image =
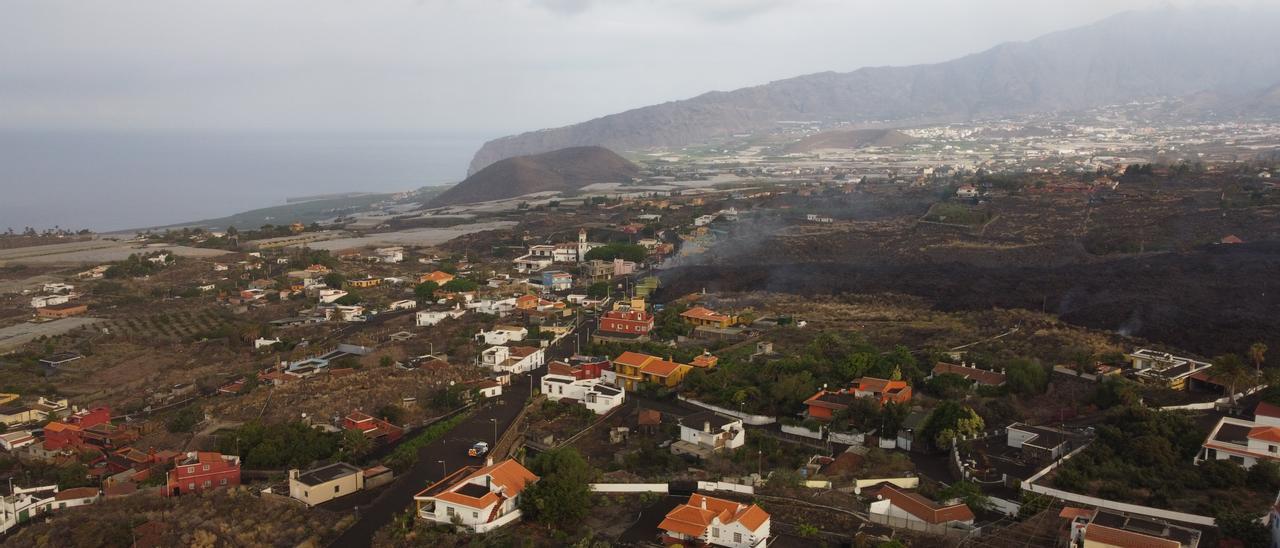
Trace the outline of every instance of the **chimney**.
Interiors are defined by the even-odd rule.
[[[706,497],[702,496],[700,500],[701,505],[701,509],[706,510],[707,508],[706,501]]]
[[[486,457],[486,466],[491,466],[493,465],[493,461],[492,456],[488,456],[490,457]]]
[[[706,434],[711,432],[711,426],[709,421],[704,421],[704,426],[703,430]]]

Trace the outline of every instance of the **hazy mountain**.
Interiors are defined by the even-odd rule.
[[[1028,42],[1006,43],[976,54],[941,63],[903,67],[869,67],[846,73],[829,72],[807,75],[727,92],[714,91],[689,99],[640,108],[568,126],[500,138],[486,143],[474,156],[470,169],[473,173],[499,159],[573,146],[600,145],[618,150],[689,144],[735,133],[769,129],[786,120],[917,123],[1030,112],[1068,110],[1158,96],[1181,96],[1209,90],[1224,90],[1235,96],[1251,96],[1280,82],[1280,43],[1274,39],[1274,30],[1280,23],[1280,10],[1273,8],[1220,8],[1170,9],[1156,11],[1128,12],[1089,25],[1047,35]],[[905,28],[903,39],[913,39]]]
[[[487,166],[432,200],[429,207],[505,199],[538,192],[575,190],[594,183],[628,182],[640,172],[636,165],[606,148],[595,146],[566,148],[535,155],[507,158]]]

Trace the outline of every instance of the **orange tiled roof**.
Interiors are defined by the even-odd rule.
[[[645,363],[641,370],[642,373],[649,374],[661,377],[665,377],[669,376],[680,369],[689,366],[670,361],[655,358]]]
[[[1273,405],[1264,401],[1258,403],[1255,409],[1255,416],[1275,417],[1280,418],[1280,406]]]
[[[972,521],[975,517],[971,509],[963,503],[947,506],[942,506],[916,493],[901,491],[888,484],[882,484],[876,495],[888,500],[895,506],[915,516],[923,521],[934,524],[940,524],[952,521]]]
[[[704,307],[699,306],[690,309],[680,315],[684,317],[703,320],[722,322],[720,321],[727,321],[731,318],[726,315],[717,313]]]
[[[1179,548],[1183,545],[1177,541],[1104,526],[1096,524],[1091,524],[1085,529],[1084,540],[1112,546],[1122,546],[1128,548]]]
[[[1280,427],[1268,426],[1259,426],[1251,428],[1247,436],[1250,439],[1254,439],[1280,443]]]
[[[657,359],[656,357],[631,351],[626,351],[611,361],[627,366],[638,367],[643,367],[648,360]]]
[[[446,491],[435,496],[436,499],[480,509],[486,508],[501,499],[496,493],[498,488],[503,488],[503,497],[512,498],[521,493],[527,485],[536,482],[539,478],[512,458],[499,463],[478,469],[455,484]],[[471,497],[455,491],[472,480],[486,475],[490,476],[492,488],[489,493],[479,498]]]
[[[44,432],[78,431],[82,429],[79,426],[56,421],[48,423],[44,427]]]
[[[732,501],[696,494],[692,494],[687,503],[678,506],[668,513],[658,528],[695,537],[701,537],[716,518],[722,524],[740,523],[750,531],[755,531],[770,519],[770,515],[757,505],[745,505]]]

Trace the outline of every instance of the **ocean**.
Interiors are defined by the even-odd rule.
[[[395,192],[464,179],[471,156],[490,135],[414,133],[256,133],[4,131],[0,133],[0,231],[25,227],[87,229],[102,232],[178,223],[224,216],[256,208],[285,204],[286,198],[345,192]]]

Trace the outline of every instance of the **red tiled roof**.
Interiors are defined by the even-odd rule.
[[[717,313],[706,308],[700,306],[692,308],[681,314],[682,317],[686,317],[696,319],[721,322],[730,320],[730,317],[726,315]]]
[[[1273,405],[1264,401],[1258,403],[1254,412],[1256,416],[1262,416],[1280,418],[1280,406]]]
[[[1091,518],[1095,515],[1096,511],[1084,508],[1064,507],[1059,515],[1060,518],[1073,519],[1078,517]]]
[[[481,509],[486,508],[501,499],[495,492],[498,488],[504,488],[503,497],[508,498],[513,498],[521,493],[527,485],[536,482],[539,478],[512,458],[502,462],[479,469],[457,482],[446,491],[435,495],[436,499],[473,508]],[[475,478],[489,475],[492,487],[490,492],[479,498],[472,497],[455,491]]]
[[[755,504],[747,505],[694,493],[685,504],[679,505],[669,512],[658,527],[663,530],[700,538],[717,517],[721,524],[740,523],[750,531],[755,531],[771,518],[769,514]]]
[[[86,498],[92,498],[98,496],[99,490],[93,487],[79,487],[60,491],[54,495],[55,500],[66,500]]]

